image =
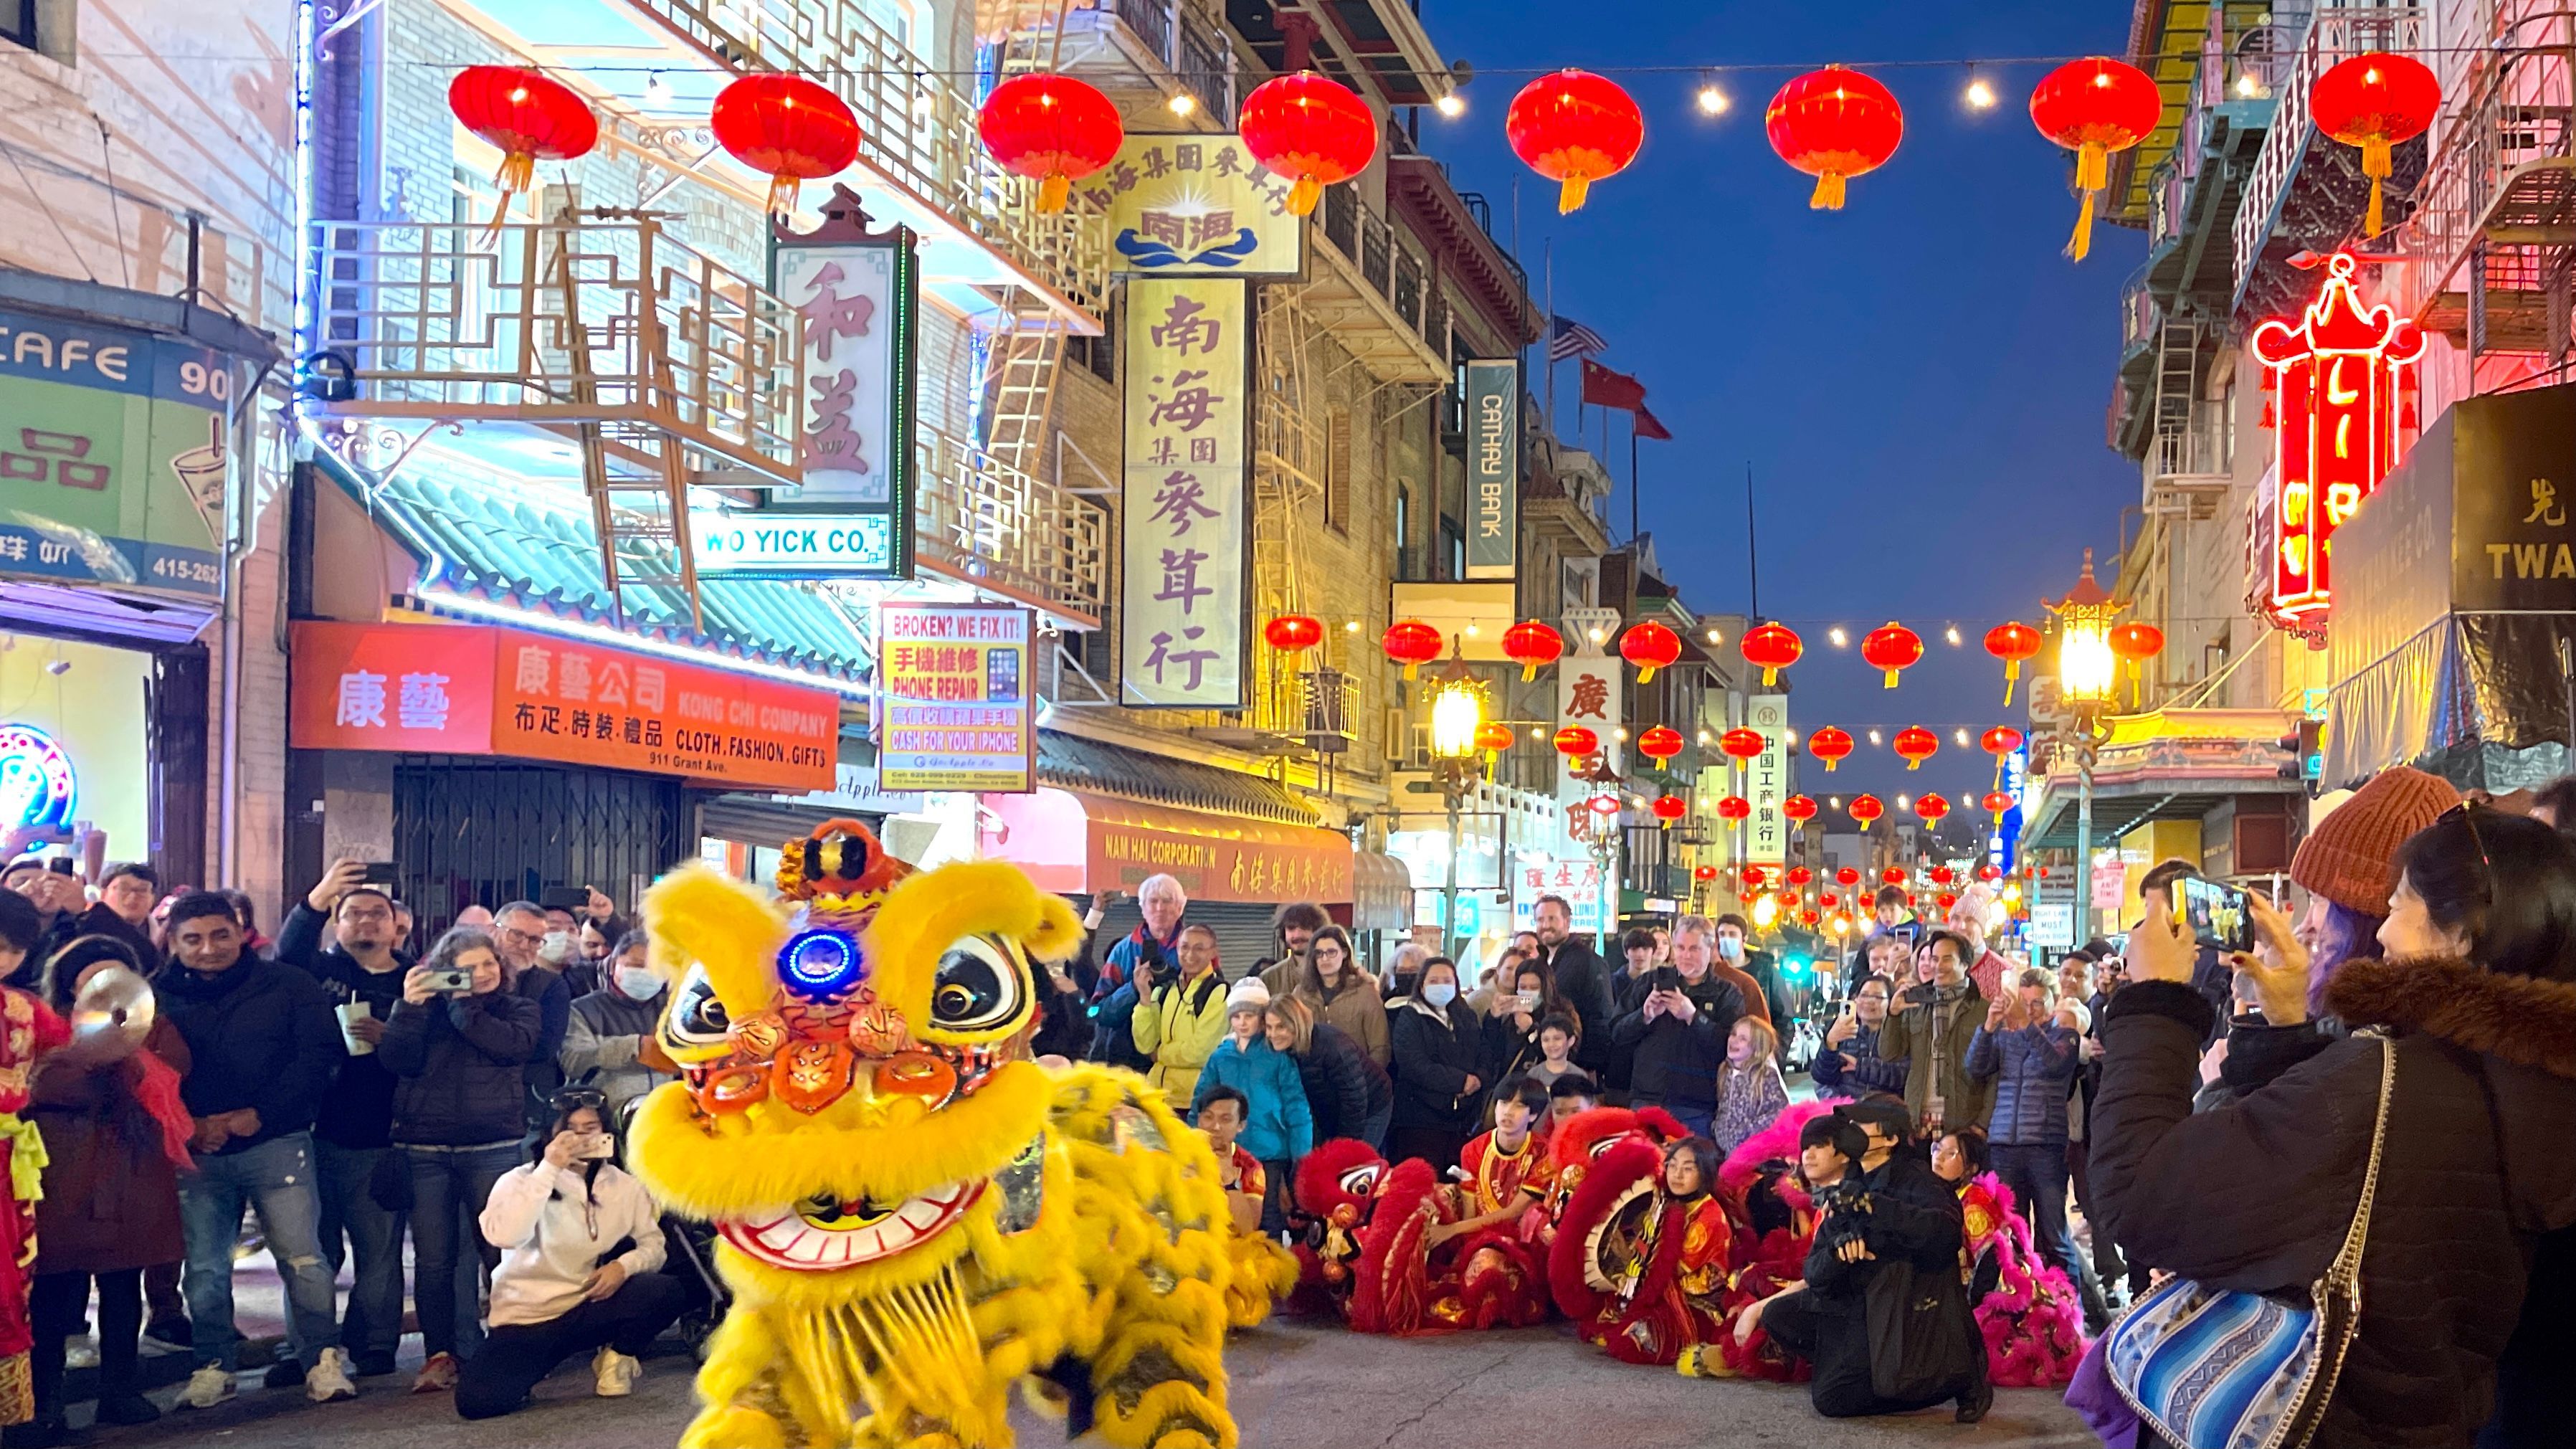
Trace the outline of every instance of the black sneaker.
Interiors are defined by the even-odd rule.
[[[144,1336],[150,1341],[171,1349],[186,1349],[193,1346],[193,1334],[189,1319],[175,1316],[154,1321],[147,1326]]]
[[[57,1414],[38,1418],[29,1422],[9,1426],[0,1432],[0,1449],[53,1449],[68,1442],[69,1432],[65,1421]]]
[[[1994,1400],[1994,1388],[1989,1378],[1981,1374],[1971,1389],[1958,1398],[1955,1421],[1962,1424],[1975,1424],[1980,1422],[1991,1408]]]
[[[355,1355],[355,1375],[362,1378],[388,1376],[397,1372],[396,1354],[389,1351],[377,1352],[362,1352]]]
[[[121,1426],[132,1426],[153,1423],[163,1417],[163,1411],[149,1399],[139,1393],[126,1393],[102,1398],[97,1405],[96,1416],[98,1423]]]
[[[268,1368],[263,1379],[264,1388],[274,1389],[303,1387],[306,1381],[305,1368],[294,1359],[280,1358]]]

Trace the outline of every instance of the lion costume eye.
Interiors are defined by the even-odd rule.
[[[704,1058],[726,1048],[731,1022],[703,966],[693,964],[672,996],[661,1026],[664,1043],[676,1059]]]
[[[968,936],[952,944],[940,957],[932,990],[930,1028],[941,1035],[961,1039],[991,1039],[1017,1029],[1025,1014],[1029,973],[1013,944],[987,936]]]

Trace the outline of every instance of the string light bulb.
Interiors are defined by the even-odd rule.
[[[1845,630],[1838,625],[1830,629],[1828,634],[1829,642],[1836,648],[1847,647],[1848,641],[1848,636]]]
[[[1462,96],[1452,92],[1438,98],[1434,103],[1434,110],[1443,118],[1454,119],[1465,113],[1466,105]]]
[[[659,71],[649,73],[644,88],[644,99],[647,105],[657,107],[669,105],[672,98],[672,91],[668,82]]]
[[[1967,85],[1964,95],[1965,104],[1973,110],[1984,111],[1995,107],[1998,100],[1997,95],[1990,83],[1981,76],[1972,76]]]
[[[1963,748],[1967,747],[1970,743],[1969,731],[1964,727],[1960,727],[1955,732],[1955,738],[1957,745]]]
[[[1712,81],[1705,82],[1698,90],[1696,98],[1698,107],[1702,114],[1713,117],[1724,114],[1730,107],[1731,102],[1725,93]]]
[[[1877,729],[1871,729],[1868,733],[1869,742],[1875,747],[1883,744],[1882,732]]]
[[[1961,632],[1956,625],[1950,625],[1945,632],[1946,642],[1955,647],[1963,643]]]
[[[1195,113],[1198,105],[1196,97],[1186,92],[1171,96],[1167,102],[1167,109],[1176,116],[1187,117]]]

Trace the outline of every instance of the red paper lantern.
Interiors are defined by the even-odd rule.
[[[1958,898],[1955,893],[1943,892],[1937,898],[1938,907],[1945,915],[1957,904]]]
[[[1776,685],[1778,672],[1794,664],[1803,652],[1802,640],[1794,631],[1778,623],[1766,623],[1748,630],[1740,641],[1740,651],[1747,664],[1763,669],[1763,685]]]
[[[1802,924],[1812,927],[1819,923],[1822,918],[1819,912],[1812,908],[1804,908],[1799,913],[1799,918]]]
[[[1988,631],[1984,639],[1984,646],[1990,654],[2006,663],[2007,690],[2004,703],[2010,705],[2022,663],[2037,656],[2043,645],[2043,638],[2035,628],[2017,621],[2009,621]]]
[[[2103,56],[2064,63],[2043,78],[2032,94],[2028,108],[2035,127],[2053,143],[2077,152],[2076,187],[2083,194],[2078,219],[2065,254],[2078,261],[2086,257],[2097,195],[2106,188],[2108,155],[2135,146],[2159,126],[2164,102],[2154,80],[2138,68]]]
[[[1839,906],[1841,902],[1839,894],[1829,890],[1820,893],[1820,904],[1829,909]]]
[[[1264,639],[1275,651],[1292,654],[1300,653],[1318,646],[1324,638],[1324,626],[1318,618],[1300,614],[1288,614],[1273,617],[1265,623],[1263,631]]]
[[[1722,819],[1732,822],[1740,822],[1748,818],[1751,812],[1751,802],[1742,797],[1729,795],[1718,802],[1718,813]],[[1747,880],[1747,885],[1758,884],[1758,872],[1749,867],[1746,874],[1752,878]]]
[[[802,181],[832,176],[855,162],[861,138],[860,126],[849,106],[824,86],[796,74],[746,75],[731,82],[715,97],[709,121],[718,144],[737,161],[772,178],[766,208],[773,214],[792,213]]]
[[[1505,631],[1501,645],[1505,657],[1522,666],[1522,679],[1526,682],[1534,679],[1538,668],[1554,663],[1563,655],[1564,641],[1559,632],[1550,625],[1534,620],[1517,623]]]
[[[1486,721],[1478,726],[1474,738],[1475,747],[1491,755],[1497,754],[1513,745],[1517,737],[1515,731],[1509,726],[1496,721]]]
[[[1649,682],[1657,670],[1672,665],[1680,658],[1681,642],[1677,634],[1661,623],[1646,619],[1624,631],[1619,641],[1620,654],[1638,669],[1637,683]]]
[[[988,152],[1009,172],[1041,182],[1037,209],[1043,213],[1062,213],[1069,200],[1072,182],[1098,171],[1116,156],[1126,134],[1116,106],[1095,87],[1065,74],[1023,74],[997,84],[978,115],[978,132]]]
[[[1915,800],[1915,813],[1927,823],[1937,822],[1949,813],[1950,807],[1948,800],[1942,795],[1928,792]]]
[[[2160,629],[2144,623],[2130,622],[2115,626],[2108,632],[2107,643],[2112,653],[2125,662],[2133,693],[2133,701],[2142,696],[2141,663],[2160,654],[2165,645],[2165,637]]]
[[[1767,737],[1760,731],[1744,727],[1727,730],[1720,738],[1720,750],[1740,764],[1748,763],[1763,754],[1767,746]]]
[[[1858,884],[1861,879],[1861,874],[1856,868],[1847,866],[1837,870],[1836,879],[1839,884],[1848,887]]]
[[[1669,829],[1673,823],[1685,817],[1688,812],[1688,802],[1682,797],[1668,794],[1656,797],[1651,804],[1652,813],[1662,822],[1663,828]]]
[[[532,189],[535,161],[577,159],[596,147],[598,136],[597,116],[577,92],[538,71],[511,67],[475,64],[459,72],[449,86],[448,98],[452,113],[472,134],[505,153],[494,179],[503,196],[493,225],[507,215],[510,196]]]
[[[1885,809],[1883,802],[1873,795],[1863,794],[1852,799],[1846,807],[1846,813],[1856,822],[1866,827],[1883,816]]]
[[[1599,749],[1599,737],[1589,728],[1577,725],[1568,725],[1555,732],[1552,743],[1557,751],[1571,759],[1589,756]]]
[[[1998,827],[2002,822],[2004,815],[2010,811],[2016,803],[2013,796],[2000,790],[1987,792],[1981,802],[1984,808],[1990,813]]]
[[[1900,757],[1906,760],[1908,770],[1917,769],[1923,761],[1933,757],[1940,748],[1938,736],[1929,730],[1918,726],[1910,726],[1898,732],[1893,738],[1892,749]]]
[[[1900,671],[1919,661],[1923,653],[1922,640],[1913,631],[1891,620],[1863,638],[1862,653],[1864,660],[1873,667],[1884,671],[1884,688],[1897,688]]]
[[[1889,885],[1903,885],[1907,879],[1907,874],[1902,868],[1890,867],[1882,870],[1881,877],[1883,883]]]
[[[1591,798],[1586,804],[1586,808],[1597,817],[1605,818],[1616,815],[1621,808],[1619,798],[1614,794],[1603,794]]]
[[[1806,740],[1806,753],[1823,762],[1828,772],[1833,772],[1839,761],[1853,753],[1854,743],[1852,736],[1838,727],[1824,726],[1810,732]]]
[[[1767,874],[1761,867],[1748,865],[1740,872],[1740,880],[1742,887],[1748,890],[1757,889],[1767,880]]]
[[[1842,66],[1832,66],[1791,79],[1772,99],[1766,112],[1766,130],[1773,149],[1792,167],[1818,178],[1810,200],[1811,209],[1842,209],[1847,179],[1874,170],[1894,155],[1903,134],[1903,112],[1892,94],[1878,81]]]
[[[1542,177],[1560,183],[1559,213],[1570,213],[1584,205],[1590,183],[1617,174],[1633,160],[1643,142],[1644,120],[1638,105],[1619,85],[1603,77],[1572,67],[1530,81],[1514,98],[1506,114],[1506,137],[1515,154]]]
[[[1293,183],[1287,203],[1289,212],[1302,216],[1312,212],[1324,186],[1344,181],[1366,169],[1379,148],[1376,119],[1366,104],[1351,88],[1310,71],[1278,77],[1261,85],[1243,98],[1237,124],[1246,151],[1271,172]]]
[[[1954,873],[1951,868],[1945,865],[1938,865],[1929,870],[1928,877],[1936,885],[1948,885],[1954,878]]]
[[[1782,801],[1782,814],[1791,821],[1802,825],[1816,816],[1819,808],[1815,800],[1803,794],[1795,794]]]
[[[1381,637],[1382,649],[1390,661],[1403,666],[1403,677],[1409,680],[1417,677],[1419,665],[1438,659],[1443,649],[1444,641],[1439,629],[1421,620],[1405,619],[1391,624]]]
[[[2311,116],[2318,130],[2336,141],[2361,148],[2363,174],[2371,180],[2364,230],[2366,236],[2376,238],[2383,229],[2383,184],[2393,173],[2393,146],[2424,132],[2437,115],[2441,100],[2439,83],[2430,68],[2408,56],[2376,51],[2357,55],[2332,66],[2313,82],[2308,98]]]
[[[1808,867],[1802,865],[1789,867],[1784,878],[1791,886],[1803,886],[1812,882],[1814,878],[1813,871]]]
[[[1985,731],[1981,738],[1981,746],[1984,751],[1999,757],[2007,755],[2020,748],[2026,740],[2021,731],[2005,726],[1997,726]]]
[[[1666,726],[1656,726],[1642,732],[1636,737],[1635,746],[1639,754],[1660,764],[1678,755],[1685,747],[1685,740],[1679,731]]]
[[[2002,869],[1991,862],[1979,867],[1977,874],[1980,880],[1991,881],[2001,879],[2004,873]]]
[[[1702,883],[1714,882],[1720,875],[1719,869],[1712,865],[1701,865],[1694,868],[1693,875],[1695,881]]]

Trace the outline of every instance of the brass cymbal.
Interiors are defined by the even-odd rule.
[[[154,993],[144,977],[122,966],[110,966],[96,973],[79,991],[70,1010],[74,1037],[121,1058],[141,1046],[154,1021],[157,1009]]]

